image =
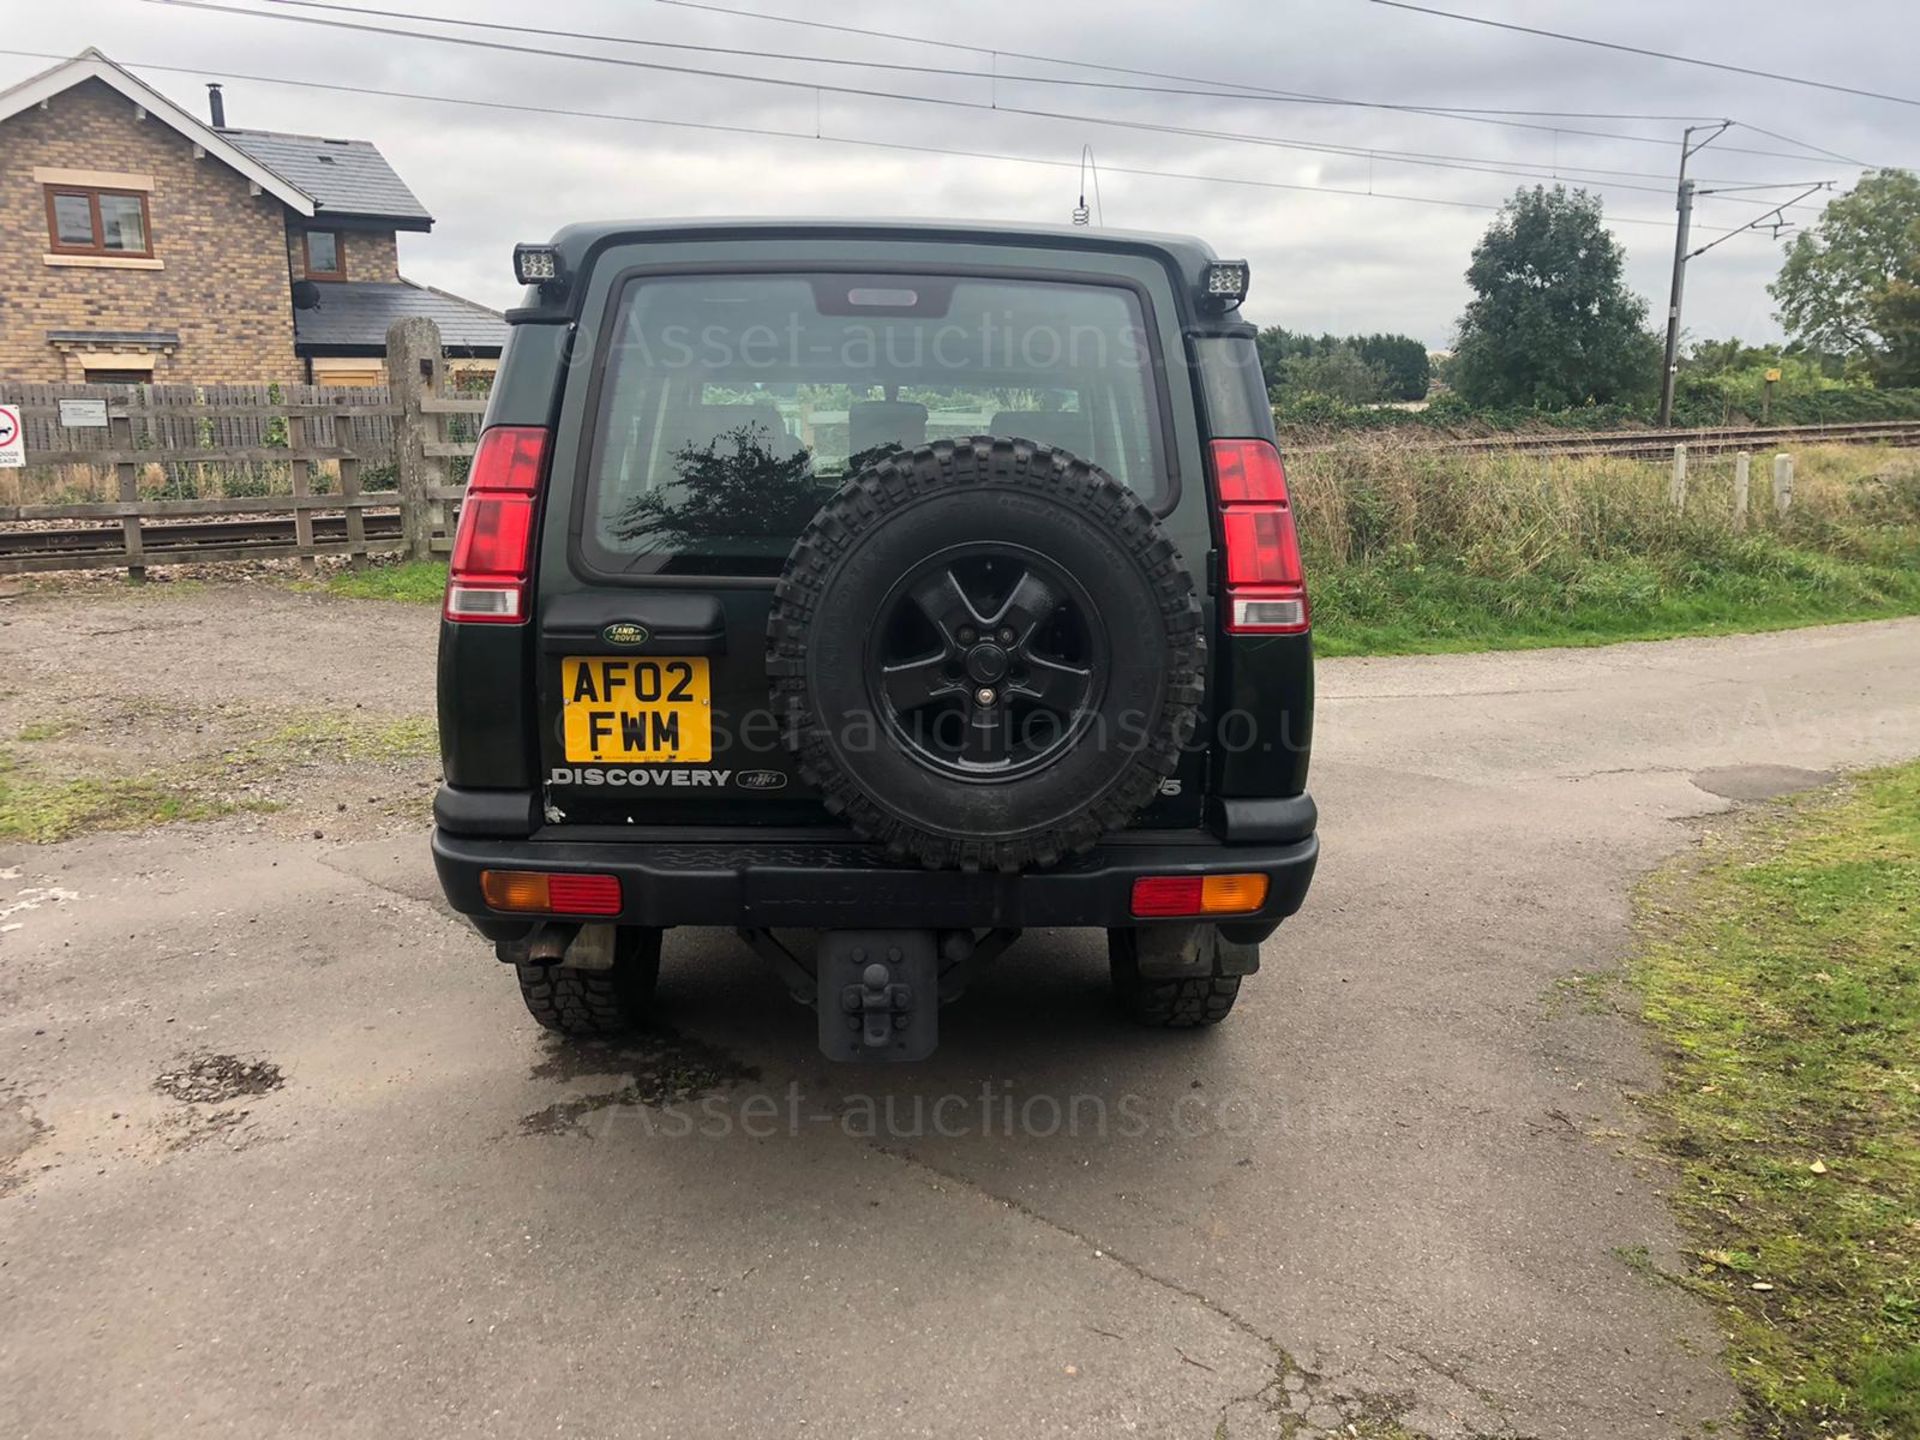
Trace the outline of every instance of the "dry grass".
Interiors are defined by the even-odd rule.
[[[1501,577],[1537,569],[1554,557],[1574,555],[1603,560],[1683,548],[1712,548],[1734,534],[1734,456],[1690,457],[1686,511],[1677,517],[1668,501],[1671,463],[1611,457],[1555,457],[1519,453],[1452,454],[1391,438],[1354,442],[1289,458],[1288,473],[1308,555],[1337,567],[1377,562],[1412,549],[1430,558],[1453,557],[1470,573]],[[1795,451],[1794,505],[1785,517],[1775,516],[1772,492],[1773,452],[1752,459],[1749,532],[1828,543],[1838,531],[1881,524],[1920,524],[1920,453],[1870,446],[1819,446]]]

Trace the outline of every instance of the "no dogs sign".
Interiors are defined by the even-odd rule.
[[[25,448],[19,409],[9,406],[0,406],[0,468],[23,468],[25,463]]]

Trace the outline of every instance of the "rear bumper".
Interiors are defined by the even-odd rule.
[[[1200,832],[1138,832],[1118,837],[1053,869],[1013,874],[927,870],[893,863],[873,847],[846,840],[764,840],[743,829],[740,839],[515,839],[455,834],[436,828],[431,843],[436,868],[449,903],[492,940],[516,939],[529,928],[529,919],[489,910],[480,892],[482,869],[523,869],[616,875],[623,886],[620,923],[641,926],[710,926],[832,928],[1114,927],[1138,924],[1131,912],[1131,885],[1138,876],[1259,872],[1270,877],[1268,899],[1260,912],[1230,918],[1239,923],[1276,922],[1298,910],[1307,892],[1319,852],[1316,836],[1281,842],[1227,844]]]

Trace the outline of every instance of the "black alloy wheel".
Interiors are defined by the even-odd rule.
[[[1108,671],[1110,639],[1090,597],[1077,581],[1038,553],[1023,547],[972,543],[941,552],[908,573],[882,602],[870,645],[868,670],[873,705],[894,740],[926,767],[964,780],[994,783],[1017,781],[1051,764],[1086,734],[1098,709]]]

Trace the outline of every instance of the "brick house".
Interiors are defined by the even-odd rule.
[[[218,86],[210,86],[211,124],[196,119],[92,48],[0,94],[0,379],[24,382],[368,383],[382,379],[385,334],[394,319],[426,314],[438,322],[448,353],[482,369],[497,358],[507,330],[498,312],[405,279],[398,270],[397,233],[430,231],[433,218],[370,143],[227,127]]]

